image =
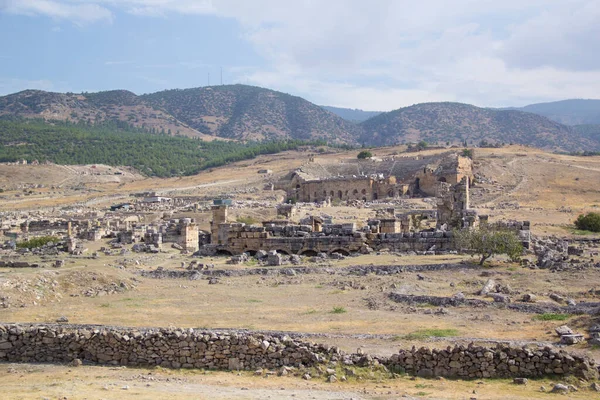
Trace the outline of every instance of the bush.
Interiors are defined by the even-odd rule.
[[[371,158],[373,156],[371,152],[370,151],[362,150],[357,156],[358,159],[364,159]]]
[[[51,242],[54,243],[58,242],[60,240],[58,237],[52,236],[45,236],[41,237],[37,237],[23,242],[17,243],[17,248],[26,248],[31,249],[41,247]]]
[[[575,223],[577,229],[590,231],[593,232],[600,232],[600,213],[589,212],[591,213],[585,214],[580,214]]]
[[[534,320],[547,321],[562,321],[566,320],[570,318],[570,315],[568,314],[545,313],[544,314],[540,314],[533,317]]]
[[[347,312],[345,308],[340,306],[336,306],[338,307],[333,307],[331,313],[336,314],[342,314]]]
[[[473,150],[471,149],[465,149],[467,148],[463,149],[461,156],[466,157],[473,159]]]

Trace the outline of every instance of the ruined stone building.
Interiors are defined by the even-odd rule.
[[[335,164],[320,163],[316,161],[309,162],[293,172],[284,186],[289,198],[301,202],[321,202],[329,199],[342,201],[355,200],[371,201],[380,199],[404,196],[435,195],[438,182],[445,182],[451,184],[455,184],[465,178],[472,181],[472,160],[452,152],[426,156],[419,155],[406,157],[397,157],[383,161],[363,160],[351,160]]]
[[[235,255],[243,253],[253,254],[259,251],[276,251],[283,254],[314,255],[318,253],[339,253],[346,254],[358,252],[367,253],[374,250],[383,250],[404,252],[411,251],[429,254],[456,250],[453,238],[453,229],[472,229],[480,220],[475,210],[469,208],[469,177],[464,175],[458,183],[452,184],[441,181],[436,182],[438,197],[437,209],[412,211],[396,214],[393,208],[386,210],[377,218],[367,221],[364,227],[357,229],[354,223],[336,224],[324,224],[322,218],[314,217],[303,220],[299,224],[284,220],[266,221],[260,226],[227,222],[227,205],[221,201],[213,206],[213,215],[211,243],[201,250],[209,254],[221,253]],[[514,222],[504,227],[515,231],[527,248],[530,239],[529,222]],[[421,230],[419,222],[423,219],[436,219],[437,229]]]

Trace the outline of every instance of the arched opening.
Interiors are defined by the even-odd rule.
[[[218,249],[216,253],[217,256],[229,256],[229,257],[233,255],[229,250],[222,249]]]
[[[334,196],[334,192],[332,189],[330,192],[330,197],[333,198]]]
[[[363,195],[366,195],[366,189],[362,189],[361,192]]]
[[[301,253],[300,254],[300,255],[309,257],[313,257],[318,255],[318,252],[314,250],[310,249],[299,252]]]
[[[394,197],[394,190],[390,189],[388,192],[388,197]]]
[[[286,250],[277,249],[276,252],[280,254],[290,255],[290,253]]]
[[[332,251],[331,250],[330,254],[335,253],[342,254],[340,255],[348,256],[350,255],[349,251],[348,251],[344,249],[337,249]]]
[[[439,179],[438,177],[438,182],[447,182],[447,181],[446,177],[440,177]]]
[[[257,254],[257,250],[246,250],[245,253],[246,253],[250,256],[253,257]]]
[[[416,178],[415,181],[415,191],[418,190],[420,190],[420,178]]]
[[[374,192],[373,195],[373,200],[377,200],[378,198],[378,193]]]
[[[358,193],[359,193],[357,189],[354,189],[353,191],[353,195],[354,197],[358,197]]]
[[[338,198],[341,199],[342,199],[343,193],[340,189],[338,192]]]
[[[326,198],[327,197],[327,193],[325,189],[323,192],[323,197]]]
[[[311,197],[309,193],[307,196],[307,202],[310,202],[311,201]]]
[[[300,188],[300,184],[297,184],[296,187],[297,190],[301,189]]]

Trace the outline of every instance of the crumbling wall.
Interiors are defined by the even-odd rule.
[[[551,347],[537,348],[513,347],[499,344],[495,347],[461,346],[440,350],[424,348],[400,351],[388,358],[361,354],[345,354],[335,347],[308,343],[283,332],[266,332],[157,328],[128,328],[85,325],[0,324],[0,362],[66,363],[78,359],[86,363],[137,366],[160,366],[168,368],[202,368],[232,370],[252,370],[263,368],[313,366],[324,362],[363,366],[382,364],[392,371],[402,371],[412,375],[472,378],[489,378],[519,376],[573,375],[590,379],[598,378],[594,360],[555,350]]]

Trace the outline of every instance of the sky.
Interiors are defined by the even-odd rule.
[[[600,98],[600,0],[205,0],[0,0],[0,95],[31,89],[64,92],[76,92],[126,89],[140,94],[175,88],[185,88],[222,84],[239,83],[260,86],[300,96],[316,104],[383,111],[430,101],[455,101],[490,107],[515,106],[573,98]]]

